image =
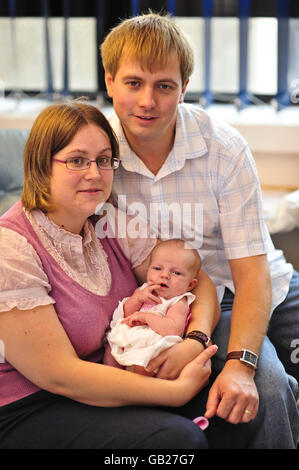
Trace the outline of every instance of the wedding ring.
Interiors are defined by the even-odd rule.
[[[246,409],[244,413],[244,414],[248,414],[251,415],[252,413],[252,411],[251,411],[247,409]]]

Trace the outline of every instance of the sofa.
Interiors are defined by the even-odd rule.
[[[22,189],[23,169],[22,154],[29,131],[25,130],[0,129],[0,215],[4,213],[10,207],[20,198]],[[299,228],[297,227],[289,231],[271,234],[275,247],[283,250],[288,261],[292,263],[297,270],[299,270]]]
[[[22,159],[23,151],[28,134],[28,130],[22,130],[0,129],[0,215],[4,213],[10,207],[20,198],[22,190],[23,176],[23,161]]]

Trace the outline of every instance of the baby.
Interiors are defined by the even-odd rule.
[[[107,336],[113,358],[122,366],[126,366],[135,372],[146,375],[151,375],[145,369],[149,361],[166,349],[182,341],[182,337],[187,325],[190,305],[196,297],[190,292],[198,282],[196,276],[201,267],[201,259],[196,250],[188,247],[183,240],[173,239],[159,243],[152,252],[147,275],[147,283],[136,289],[132,296],[121,301],[114,313],[111,323],[111,329]]]

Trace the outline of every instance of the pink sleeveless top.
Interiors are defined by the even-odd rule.
[[[54,306],[59,319],[79,357],[92,362],[101,362],[104,354],[103,341],[105,330],[109,327],[112,315],[120,300],[131,295],[137,286],[136,281],[131,269],[131,264],[122,252],[116,240],[112,238],[103,238],[100,242],[108,257],[108,262],[112,279],[110,290],[106,296],[99,296],[87,290],[69,277],[60,267],[54,259],[43,246],[37,235],[33,229],[23,210],[20,201],[0,218],[0,226],[13,230],[26,238],[38,254],[52,289],[50,294],[56,302]],[[0,365],[0,407],[15,401],[41,390],[28,380],[15,369],[7,361]]]

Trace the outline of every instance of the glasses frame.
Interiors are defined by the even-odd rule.
[[[78,169],[68,167],[68,161],[74,158],[72,157],[70,157],[65,160],[61,160],[53,157],[52,160],[53,161],[59,162],[65,164],[67,169],[69,169],[71,171],[84,171],[90,168],[92,162],[96,163],[98,169],[101,170],[116,170],[119,166],[121,162],[121,160],[115,157],[113,157],[109,160],[116,162],[117,162],[117,166],[109,168],[104,168],[99,166],[97,162],[98,161],[100,157],[98,159],[94,160],[84,157],[79,157],[89,162],[87,167],[85,168],[76,168]]]

